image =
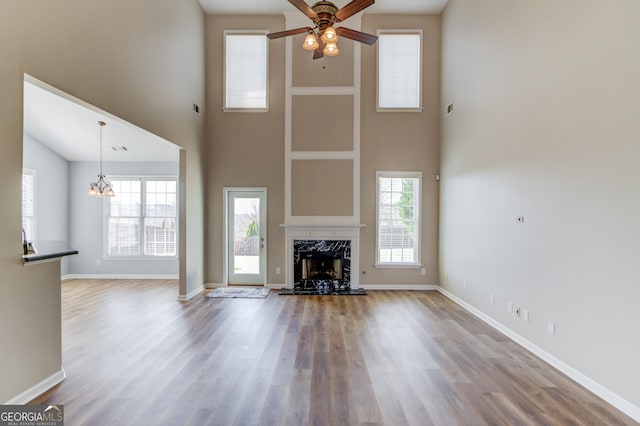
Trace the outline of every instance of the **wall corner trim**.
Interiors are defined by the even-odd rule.
[[[205,290],[205,286],[201,285],[187,294],[185,295],[179,295],[177,300],[181,302],[185,302],[190,300]]]
[[[454,294],[441,287],[436,287],[439,292],[478,318],[494,328],[537,356],[590,391],[635,420],[640,422],[640,407],[636,406],[589,377],[567,364],[521,336],[515,332],[474,307]]]
[[[18,395],[7,401],[2,405],[25,405],[37,397],[63,381],[66,379],[66,374],[62,366],[61,369],[57,372]]]

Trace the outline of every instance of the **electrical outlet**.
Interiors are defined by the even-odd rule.
[[[492,293],[490,296],[490,302],[491,304],[495,304],[495,297]]]
[[[553,321],[549,321],[548,324],[548,332],[553,335],[555,334],[555,323]]]
[[[276,267],[275,270],[276,275],[280,275],[281,273],[281,269],[280,267]]]
[[[529,322],[529,311],[525,309],[524,308],[522,312],[524,321]]]
[[[449,277],[448,273],[445,273],[444,276],[445,283],[448,283],[449,279]]]
[[[513,312],[513,304],[512,302],[508,302],[507,305],[507,309],[509,313]]]
[[[426,275],[426,268],[421,268],[421,275],[424,275],[422,276]]]
[[[468,290],[468,281],[464,281],[464,290]]]
[[[516,307],[515,310],[515,315],[518,317],[522,316],[521,315],[521,309],[520,307]]]

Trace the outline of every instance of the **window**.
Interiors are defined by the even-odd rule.
[[[421,172],[377,172],[377,239],[376,244],[377,250],[376,265],[381,266],[420,266],[420,214]]]
[[[382,31],[378,32],[378,106],[378,110],[414,110],[418,111],[422,110],[421,87],[421,48],[422,32],[418,30],[396,31]]]
[[[133,256],[137,257],[152,256],[177,256],[177,178],[148,178],[111,178],[116,196],[108,199],[109,203],[107,217],[107,256]]]
[[[263,111],[267,110],[267,75],[268,41],[265,31],[250,33],[245,32],[241,33],[226,31],[225,36],[225,110],[240,109],[244,110]]]
[[[22,229],[24,230],[27,241],[33,241],[35,237],[35,170],[24,169],[22,176]]]

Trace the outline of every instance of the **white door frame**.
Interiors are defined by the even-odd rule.
[[[264,254],[261,258],[261,267],[264,271],[264,280],[263,285],[267,287],[268,276],[267,265],[268,242],[267,239],[267,200],[268,193],[266,187],[223,187],[223,206],[224,228],[223,249],[223,286],[228,286],[229,270],[229,246],[228,241],[229,235],[229,219],[228,215],[229,209],[229,196],[230,192],[263,192],[264,194],[265,205],[260,207],[264,210],[265,223],[264,226]]]

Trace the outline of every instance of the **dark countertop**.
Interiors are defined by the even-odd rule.
[[[32,262],[49,259],[52,259],[70,255],[78,254],[78,250],[74,249],[63,242],[59,241],[49,241],[40,240],[31,242],[37,253],[28,254],[22,256],[24,262]]]

